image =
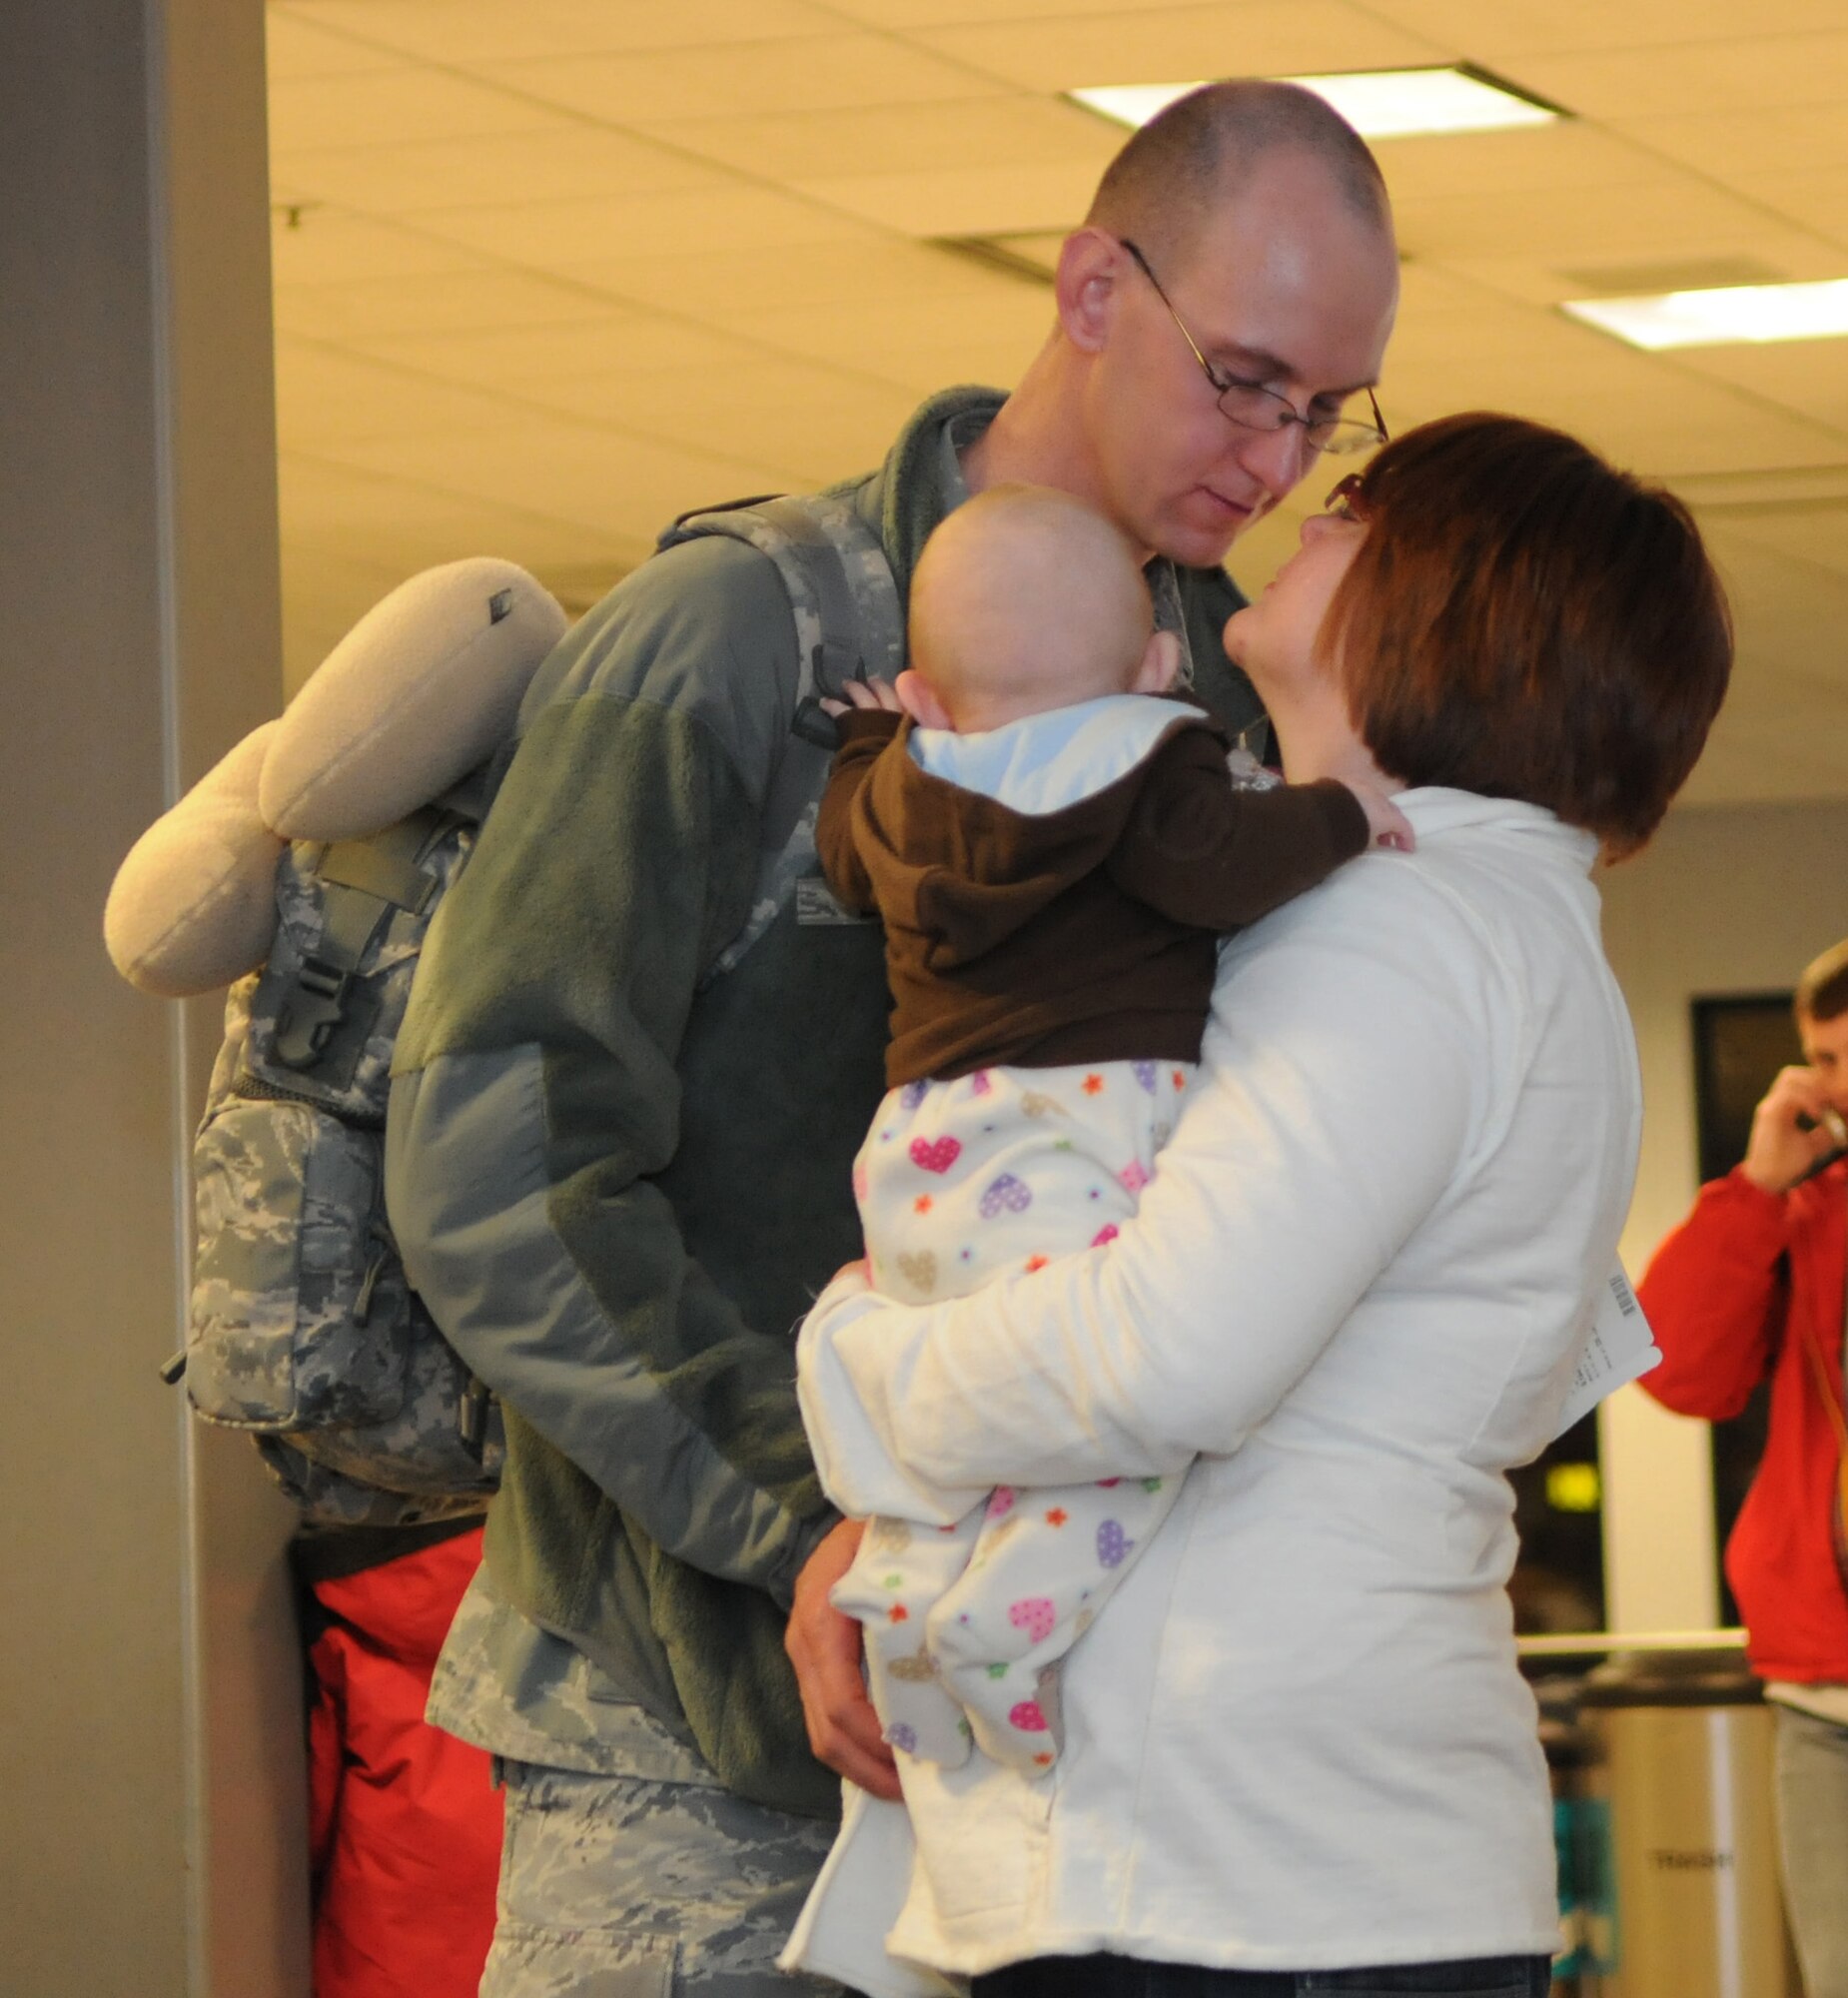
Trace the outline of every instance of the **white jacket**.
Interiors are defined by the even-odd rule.
[[[1592,840],[1532,806],[1428,788],[1400,795],[1418,851],[1365,856],[1226,947],[1199,1082],[1136,1217],[1113,1243],[937,1308],[896,1308],[847,1279],[825,1293],[800,1337],[800,1394],[825,1487],[844,1511],[947,1521],[989,1489],[1173,1472],[1200,1455],[1174,1515],[1067,1663],[1065,1752],[1053,1777],[1032,1782],[984,1763],[906,1776],[919,1862],[909,1866],[903,1813],[859,1796],[791,1956],[875,1993],[929,1989],[865,1939],[894,1913],[893,1956],[969,1974],[1032,1955],[1100,1950],[1227,1967],[1308,1969],[1553,1950],[1557,1925],[1548,1791],[1531,1698],[1516,1668],[1506,1581],[1517,1551],[1505,1469],[1533,1458],[1551,1435],[1629,1204],[1641,1101],[1629,1020],[1600,948]]]

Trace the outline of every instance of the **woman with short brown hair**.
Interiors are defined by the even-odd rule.
[[[1610,859],[1636,850],[1651,833],[1695,762],[1727,682],[1732,650],[1727,607],[1690,514],[1675,497],[1614,470],[1570,437],[1512,417],[1464,414],[1425,425],[1393,443],[1339,489],[1338,503],[1363,523],[1380,516],[1385,530],[1365,538],[1331,606],[1326,638],[1363,736],[1382,767],[1410,785],[1442,785],[1545,805],[1566,822],[1597,833]]]
[[[825,1487],[845,1511],[945,1524],[990,1489],[1189,1474],[1174,1512],[1066,1661],[1062,1759],[1038,1781],[995,1765],[907,1767],[905,1810],[857,1793],[794,1954],[882,1998],[943,1989],[915,1968],[974,1976],[976,1998],[1294,1998],[1305,1992],[1539,1998],[1557,1931],[1549,1795],[1505,1589],[1516,1551],[1507,1474],[1550,1440],[1626,1215],[1639,1135],[1640,1091],[1628,1019],[1600,947],[1593,860],[1640,844],[1691,767],[1723,694],[1731,651],[1723,600],[1685,510],[1550,430],[1478,415],[1413,431],[1340,488],[1262,597],[1232,617],[1226,641],[1267,700],[1289,777],[1386,781],[1417,836],[1415,853],[1366,855],[1226,945],[1200,1071],[1138,1212],[1111,1242],[934,1308],[893,1306],[844,1272],[807,1320],[798,1357],[804,1409]]]

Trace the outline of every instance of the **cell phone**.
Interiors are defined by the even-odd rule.
[[[1825,1108],[1820,1117],[1812,1118],[1800,1112],[1796,1120],[1799,1128],[1808,1131],[1823,1129],[1831,1139],[1830,1149],[1817,1158],[1792,1184],[1792,1189],[1817,1177],[1848,1155],[1848,1124],[1832,1106]]]
[[[1821,1129],[1827,1133],[1833,1145],[1839,1148],[1848,1147],[1848,1123],[1839,1112],[1832,1107],[1826,1107],[1819,1117],[1813,1118],[1805,1113],[1798,1113],[1795,1120],[1797,1128],[1805,1133]]]

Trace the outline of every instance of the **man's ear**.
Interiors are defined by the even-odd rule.
[[[899,674],[894,684],[894,690],[902,707],[918,726],[942,730],[953,730],[954,725],[947,710],[928,681],[916,669],[906,669]]]
[[[1179,635],[1172,630],[1158,629],[1152,632],[1131,686],[1133,692],[1152,694],[1165,693],[1173,687],[1180,673],[1182,662],[1182,647]]]
[[[1114,295],[1121,276],[1120,265],[1125,255],[1116,239],[1099,229],[1086,227],[1067,238],[1061,252],[1055,287],[1059,318],[1066,334],[1082,352],[1098,352],[1106,343]]]

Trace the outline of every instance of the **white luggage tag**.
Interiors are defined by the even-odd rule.
[[[1662,1358],[1633,1288],[1619,1265],[1602,1286],[1554,1435],[1562,1434],[1618,1388],[1649,1372]]]

